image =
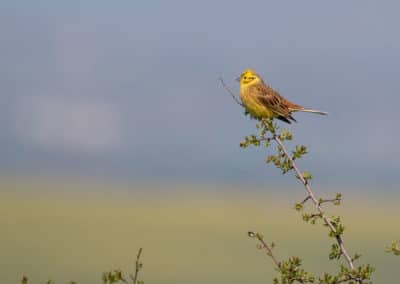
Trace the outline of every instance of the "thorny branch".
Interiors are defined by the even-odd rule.
[[[342,237],[338,234],[334,226],[330,220],[325,214],[322,209],[319,201],[316,197],[312,189],[307,180],[306,180],[289,153],[282,142],[279,137],[275,136],[273,138],[276,142],[282,149],[286,157],[290,162],[296,174],[300,180],[303,184],[305,188],[308,193],[308,195],[315,207],[321,215],[321,216],[325,223],[329,228],[335,235],[336,240],[340,248],[342,254],[345,258],[350,268],[354,271],[354,264],[352,259],[348,253],[344,245]]]
[[[343,243],[342,235],[344,228],[340,223],[339,217],[327,217],[321,207],[322,203],[331,202],[336,205],[340,204],[342,194],[338,193],[334,199],[318,199],[315,195],[308,181],[312,177],[310,173],[300,171],[295,161],[306,153],[306,147],[302,145],[298,147],[297,145],[292,157],[288,152],[282,141],[292,139],[292,134],[284,129],[279,135],[277,132],[277,126],[274,126],[271,119],[261,121],[263,128],[258,124],[257,128],[262,128],[259,136],[255,135],[247,136],[239,145],[245,148],[249,145],[260,146],[261,142],[265,142],[266,148],[272,140],[277,143],[279,154],[276,156],[272,155],[267,158],[267,162],[272,162],[285,173],[294,169],[296,177],[301,181],[308,194],[305,199],[300,203],[296,204],[296,210],[300,210],[307,201],[311,200],[318,213],[303,215],[303,218],[310,219],[312,224],[316,217],[321,218],[330,231],[330,236],[334,237],[337,244],[333,244],[331,253],[329,259],[344,257],[348,265],[348,269],[341,265],[341,270],[338,276],[332,276],[326,273],[323,278],[319,279],[320,283],[342,283],[348,281],[355,281],[349,283],[357,283],[361,284],[365,280],[370,279],[370,275],[374,269],[369,264],[355,268],[354,261],[361,256],[357,254],[352,258],[347,251]],[[288,267],[297,269],[300,266],[301,260],[295,257],[287,262],[279,263],[272,253],[273,246],[264,242],[262,235],[250,231],[248,236],[257,238],[261,244],[259,247],[266,249],[268,255],[270,256],[278,270],[284,275],[289,275],[285,265],[289,264]],[[302,269],[302,273],[298,274],[293,278],[286,278],[286,280],[297,281],[301,283],[314,283],[314,278]],[[220,77],[222,85],[237,103],[243,106],[234,94]],[[270,132],[270,137],[265,136],[266,132]]]

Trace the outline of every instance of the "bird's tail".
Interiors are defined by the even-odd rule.
[[[301,108],[301,109],[296,110],[298,111],[312,113],[314,113],[322,115],[326,115],[329,113],[321,111],[312,109],[305,108]]]

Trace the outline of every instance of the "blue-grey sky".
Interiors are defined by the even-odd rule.
[[[300,104],[328,111],[330,116],[323,117],[306,114],[295,114],[298,123],[289,127],[295,134],[295,141],[309,146],[311,154],[302,162],[302,166],[313,172],[319,181],[357,185],[382,185],[395,188],[400,170],[399,130],[400,72],[399,2],[393,1],[161,1],[6,1],[0,2],[0,147],[1,153],[0,166],[5,174],[60,173],[126,178],[138,181],[205,182],[283,182],[277,170],[264,166],[264,153],[257,150],[242,150],[237,146],[242,137],[253,132],[255,122],[249,120],[227,94],[218,81],[220,76],[237,91],[238,87],[234,79],[245,68],[253,68],[284,96]]]

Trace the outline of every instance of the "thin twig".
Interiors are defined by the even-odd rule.
[[[225,83],[221,77],[219,79],[220,81],[223,86],[232,97],[235,101],[238,104],[242,106],[244,105],[239,101],[239,100],[234,93]]]
[[[248,234],[249,237],[254,238],[256,238],[261,244],[263,249],[264,248],[265,248],[267,252],[267,254],[272,260],[278,271],[282,273],[281,263],[280,263],[274,255],[273,252],[273,245],[268,245],[264,240],[263,236],[260,234],[256,232],[249,231]],[[301,278],[292,278],[293,281],[296,281],[302,284],[303,284],[307,283]],[[292,283],[294,282],[289,282]]]
[[[269,142],[274,139],[273,137],[262,137],[258,140],[263,141]]]
[[[142,248],[140,248],[138,252],[135,264],[135,273],[133,279],[133,284],[137,284],[138,274],[142,266],[143,265],[139,262],[142,251]]]
[[[278,270],[281,270],[280,263],[274,255],[272,250],[272,246],[269,246],[264,240],[262,235],[258,233],[250,231],[249,230],[248,235],[249,237],[253,237],[257,238],[262,245],[267,251],[267,255],[270,256],[275,265]]]
[[[320,217],[321,217],[321,213],[315,213],[308,216],[311,218]]]
[[[319,204],[321,205],[321,204],[330,202],[333,203],[341,200],[336,198],[334,199],[325,199],[319,200]]]
[[[301,203],[301,204],[305,204],[311,197],[308,195]]]
[[[341,250],[342,255],[344,256],[350,268],[353,270],[355,269],[352,259],[346,250],[343,241],[342,237],[340,235],[336,234],[337,232],[333,224],[325,214],[322,209],[319,201],[315,196],[313,191],[294,161],[291,156],[286,149],[284,145],[278,136],[274,136],[274,139],[281,148],[287,158],[290,162],[292,167],[295,171],[298,177],[303,184],[308,193],[308,194],[312,201],[315,207],[321,215],[325,223],[329,228],[335,235],[336,240]],[[362,283],[361,282],[357,280],[358,283]]]

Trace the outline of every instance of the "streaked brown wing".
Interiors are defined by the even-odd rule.
[[[266,85],[262,84],[257,84],[252,86],[252,88],[254,88],[251,93],[256,95],[257,100],[267,108],[269,109],[278,116],[281,116],[286,117],[290,116],[291,111],[289,109],[285,99],[282,97],[274,90],[270,87]]]

